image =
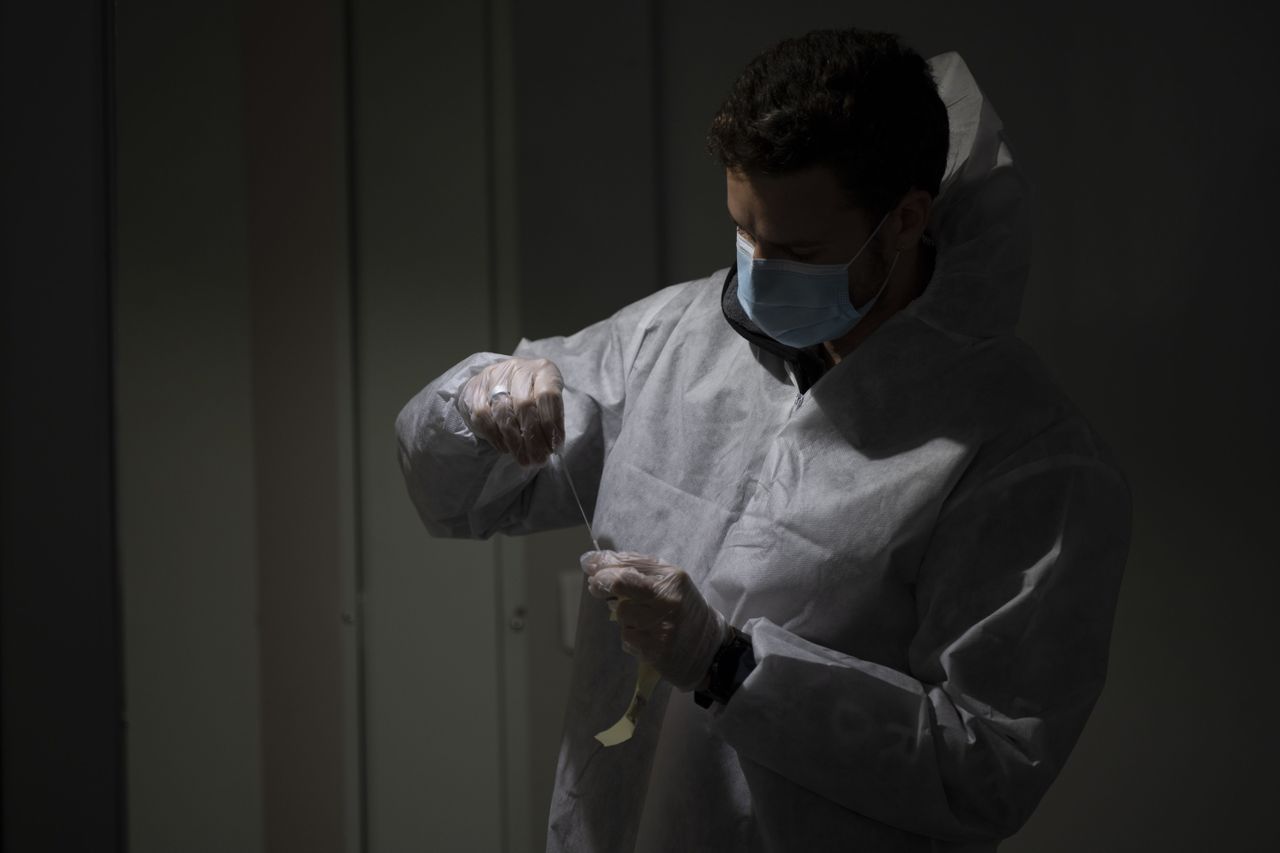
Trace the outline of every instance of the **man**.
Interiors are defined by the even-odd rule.
[[[1130,493],[1103,445],[1014,332],[1028,261],[1027,198],[994,112],[955,53],[926,62],[889,35],[843,29],[782,41],[749,64],[713,122],[709,147],[725,169],[729,212],[737,227],[737,264],[703,279],[666,288],[567,338],[521,342],[513,357],[478,353],[451,369],[408,402],[397,423],[408,490],[427,528],[435,535],[483,537],[573,525],[580,520],[566,473],[572,474],[606,550],[583,556],[590,594],[612,601],[583,605],[549,827],[548,851],[991,850],[1025,822],[1067,758],[1103,686],[1113,613],[1128,543]],[[594,739],[632,698],[635,655],[663,675],[629,742],[607,749]]]

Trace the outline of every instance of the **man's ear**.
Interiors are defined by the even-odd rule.
[[[895,215],[899,228],[892,248],[910,251],[917,247],[927,226],[932,206],[932,197],[925,190],[911,189],[902,199],[895,211]]]

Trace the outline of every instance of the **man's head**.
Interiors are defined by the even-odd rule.
[[[750,61],[713,120],[707,148],[725,169],[750,175],[776,175],[797,172],[813,166],[824,166],[834,173],[853,206],[863,208],[877,221],[911,189],[920,189],[936,197],[945,167],[949,139],[948,116],[926,61],[891,34],[849,29],[816,31],[778,43]]]
[[[902,275],[914,272],[914,256],[945,168],[949,141],[948,116],[926,61],[892,35],[849,29],[818,31],[780,42],[755,58],[742,73],[712,122],[707,148],[726,171],[729,209],[735,222],[757,246],[757,257],[785,258],[819,264],[848,262],[887,214],[885,226],[849,270],[850,295],[855,304],[876,292],[895,253],[902,249]]]

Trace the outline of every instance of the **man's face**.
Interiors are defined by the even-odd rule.
[[[816,264],[846,264],[854,257],[876,227],[865,210],[851,205],[835,174],[825,166],[814,166],[797,172],[774,176],[748,175],[726,170],[728,211],[734,223],[755,246],[755,258],[793,260]],[[888,269],[884,248],[893,222],[891,216],[874,240],[848,269],[851,301],[857,306],[876,294]]]

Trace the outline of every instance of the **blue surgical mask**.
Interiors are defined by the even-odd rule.
[[[750,319],[770,337],[788,346],[802,348],[839,338],[849,332],[871,309],[885,289],[901,252],[896,253],[888,274],[875,296],[859,310],[849,300],[848,268],[861,255],[888,218],[887,214],[852,259],[846,264],[820,265],[782,259],[754,259],[754,245],[739,230],[737,238],[737,293],[739,302]]]

